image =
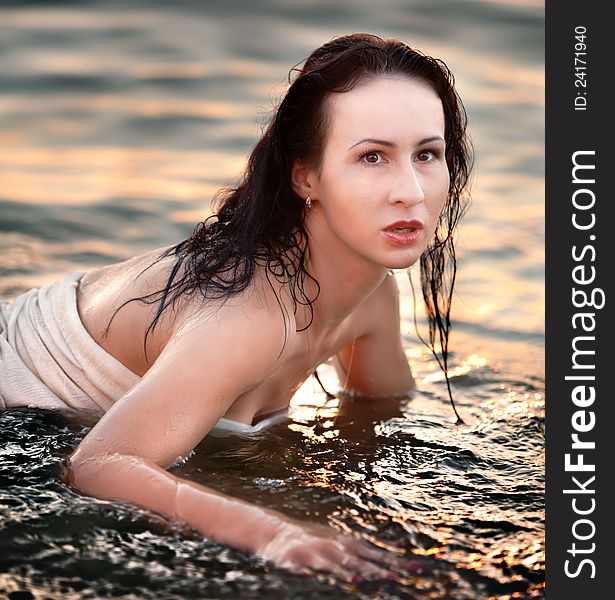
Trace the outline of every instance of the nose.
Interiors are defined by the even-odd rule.
[[[426,199],[419,175],[415,169],[413,163],[402,165],[399,170],[395,175],[395,180],[390,193],[389,200],[391,204],[403,204],[409,206],[415,206],[421,203]]]

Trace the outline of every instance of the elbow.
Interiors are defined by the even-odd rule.
[[[81,446],[69,457],[66,481],[70,487],[83,494],[101,497],[109,497],[108,493],[111,489],[117,494],[118,489],[127,483],[143,461],[135,456],[116,453],[109,453],[97,454],[85,451]]]
[[[66,483],[74,490],[87,495],[99,495],[101,484],[104,485],[104,480],[110,476],[109,471],[113,471],[113,462],[116,462],[117,455],[89,455],[78,448],[68,460],[68,464],[65,476]]]
[[[177,479],[151,462],[137,456],[121,454],[108,454],[94,455],[78,450],[70,457],[66,477],[67,484],[76,491],[82,494],[106,500],[125,501],[143,507],[172,518],[176,516],[175,498],[177,493]]]

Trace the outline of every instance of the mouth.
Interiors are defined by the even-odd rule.
[[[410,246],[414,244],[422,237],[424,230],[424,223],[418,219],[414,219],[409,221],[399,221],[391,224],[383,229],[383,234],[388,241],[397,246]]]

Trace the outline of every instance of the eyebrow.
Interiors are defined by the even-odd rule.
[[[363,143],[369,143],[376,144],[388,147],[395,147],[398,145],[388,140],[381,140],[373,138],[366,138],[357,142],[348,148],[349,150]],[[418,146],[435,141],[445,141],[441,136],[435,135],[437,136],[431,136],[427,138],[422,139],[417,145]]]

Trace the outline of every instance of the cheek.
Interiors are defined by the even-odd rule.
[[[436,206],[434,210],[435,212],[436,219],[438,218],[445,208],[446,204],[447,204],[448,188],[447,188],[442,195]]]
[[[433,210],[436,214],[436,217],[438,217],[444,208],[446,204],[448,197],[450,186],[450,180],[449,175],[447,170],[445,176],[444,174],[440,183],[437,187],[437,191],[434,195],[434,203]]]
[[[343,194],[342,190],[339,190],[335,196],[329,196],[327,204],[323,207],[325,215],[330,227],[341,237],[350,239],[356,236],[362,236],[366,227],[366,221],[372,220],[368,213],[368,207],[361,202],[361,198],[354,194],[350,191]]]
[[[324,213],[332,225],[342,223],[358,225],[364,220],[371,207],[370,199],[372,194],[367,193],[369,187],[357,183],[356,174],[343,168],[339,168],[333,172],[329,170],[322,179],[320,188],[321,202]]]
[[[448,176],[437,189],[437,192],[432,195],[430,200],[426,203],[430,217],[430,237],[433,237],[439,220],[441,215],[446,208],[449,193]]]

